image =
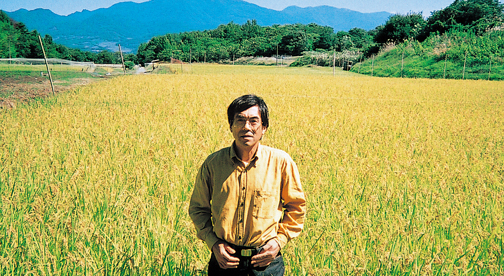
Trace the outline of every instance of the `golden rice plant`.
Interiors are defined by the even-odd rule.
[[[196,237],[187,212],[188,203],[197,169],[209,153],[231,144],[232,138],[226,118],[226,108],[233,98],[252,92],[263,97],[270,107],[271,124],[262,143],[288,151],[298,165],[308,201],[308,212],[303,234],[284,248],[288,275],[467,275],[496,275],[504,273],[503,247],[504,203],[504,108],[504,84],[500,82],[381,78],[363,77],[339,72],[335,77],[330,69],[194,65],[187,69],[170,75],[124,76],[96,83],[0,113],[0,271],[7,275],[128,274],[204,275],[210,251]]]

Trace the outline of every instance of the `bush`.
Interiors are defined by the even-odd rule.
[[[133,69],[135,65],[133,61],[127,61],[123,64],[125,64],[126,69],[131,70]]]

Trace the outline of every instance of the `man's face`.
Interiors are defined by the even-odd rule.
[[[266,131],[266,127],[263,126],[259,109],[257,105],[249,108],[239,113],[235,114],[233,124],[231,127],[231,132],[232,132],[237,146],[242,149],[249,149],[255,146],[260,140]]]

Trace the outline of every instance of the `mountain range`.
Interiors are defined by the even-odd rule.
[[[314,23],[325,26],[330,26],[336,31],[347,31],[356,27],[368,30],[385,23],[391,14],[386,12],[370,13],[362,13],[355,11],[327,6],[301,8],[296,6],[292,6],[280,11],[269,9],[240,0],[151,0],[143,3],[125,2],[118,3],[108,8],[103,8],[92,11],[85,10],[65,16],[56,14],[46,9],[37,9],[29,11],[24,9],[6,13],[14,20],[25,24],[29,30],[36,30],[43,35],[47,34],[51,35],[55,43],[87,51],[97,51],[104,50],[117,51],[120,43],[124,52],[136,52],[140,44],[149,41],[152,37],[172,33],[209,30],[216,28],[220,25],[230,23],[243,24],[250,20],[256,20],[258,25],[265,26],[301,23],[305,24]]]

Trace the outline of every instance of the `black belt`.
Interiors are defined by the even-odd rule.
[[[262,248],[258,247],[258,248],[253,247],[239,246],[231,244],[229,244],[231,248],[233,248],[236,252],[237,253],[231,255],[239,258],[240,259],[239,264],[237,270],[240,271],[249,271],[253,269],[261,271],[265,269],[267,267],[255,268],[253,267],[251,263],[251,258],[256,255],[260,252]]]
[[[235,254],[239,256],[237,257],[244,257],[249,258],[256,255],[259,251],[259,249],[255,247],[238,246],[231,244],[229,244],[231,248],[233,248],[236,252]]]
[[[251,263],[251,258],[256,255],[262,250],[262,246],[258,247],[253,247],[239,246],[229,243],[228,243],[230,247],[234,249],[236,253],[231,255],[240,259],[239,264],[237,268],[237,271],[250,271],[252,270],[263,271],[267,268],[265,267],[253,267]],[[277,255],[281,255],[280,251]],[[215,257],[212,252],[213,259]]]

